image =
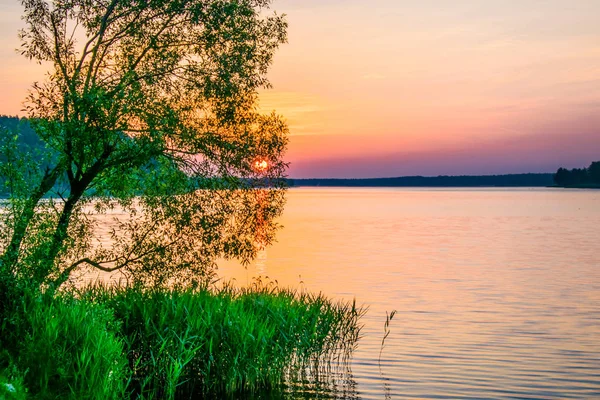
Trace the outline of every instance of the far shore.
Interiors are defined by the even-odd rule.
[[[433,177],[415,176],[394,177],[382,178],[359,178],[355,179],[331,178],[288,179],[288,183],[290,187],[402,187],[550,187],[554,186],[553,173],[523,173],[521,174],[456,176],[437,176]]]

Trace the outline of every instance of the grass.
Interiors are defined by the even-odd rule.
[[[25,388],[23,375],[15,368],[14,364],[10,364],[8,367],[3,369],[0,373],[0,400],[23,400],[27,399],[27,389]]]
[[[174,399],[204,397],[234,397],[281,388],[285,383],[300,377],[304,380],[319,381],[322,371],[346,363],[356,345],[360,330],[359,320],[365,310],[350,302],[334,302],[320,294],[304,293],[257,283],[249,288],[240,290],[226,284],[222,289],[205,290],[170,290],[96,285],[50,298],[39,295],[23,300],[22,317],[14,319],[13,329],[3,328],[2,335],[13,333],[24,339],[10,342],[14,348],[0,357],[0,382],[27,389],[30,398],[98,399],[103,398]]]
[[[14,315],[10,325],[2,328],[4,354],[0,357],[0,375],[4,375],[7,384],[16,389],[12,393],[22,395],[26,392],[36,399],[120,399],[125,397],[126,382],[121,378],[127,375],[127,367],[123,341],[119,334],[120,325],[114,318],[112,310],[98,304],[94,304],[64,294],[52,298],[42,295],[26,295],[22,300],[19,315]]]

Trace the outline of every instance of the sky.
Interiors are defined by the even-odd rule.
[[[600,0],[589,0],[273,0],[272,9],[287,16],[290,42],[279,49],[269,76],[274,89],[261,92],[261,108],[266,111],[275,110],[289,122],[290,144],[286,158],[290,163],[289,176],[296,178],[319,177],[384,177],[414,175],[473,175],[530,172],[553,172],[559,167],[583,167],[600,158]],[[0,114],[21,114],[22,102],[32,82],[43,78],[44,69],[17,54],[21,9],[18,1],[0,0]]]

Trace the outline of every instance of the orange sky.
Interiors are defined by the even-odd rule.
[[[288,16],[290,43],[280,48],[270,75],[274,89],[262,94],[261,105],[267,111],[276,110],[287,118],[291,129],[291,141],[288,156],[291,177],[349,177],[527,172],[553,171],[559,166],[580,167],[600,158],[600,0],[422,0],[418,1],[376,0],[274,0],[273,9]],[[16,54],[20,7],[17,2],[0,0],[0,73],[0,113],[17,114],[30,82],[43,77],[43,69]]]

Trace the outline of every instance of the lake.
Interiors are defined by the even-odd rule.
[[[315,392],[305,388],[304,397],[329,397],[375,399],[390,398],[525,398],[529,399],[600,398],[600,190],[524,189],[299,188],[290,190],[277,243],[263,251],[247,269],[234,262],[220,262],[219,276],[244,286],[258,276],[266,276],[284,286],[326,293],[335,298],[353,300],[370,308],[363,320],[363,335],[351,364],[352,374],[336,388]],[[379,361],[386,312],[397,311]]]

